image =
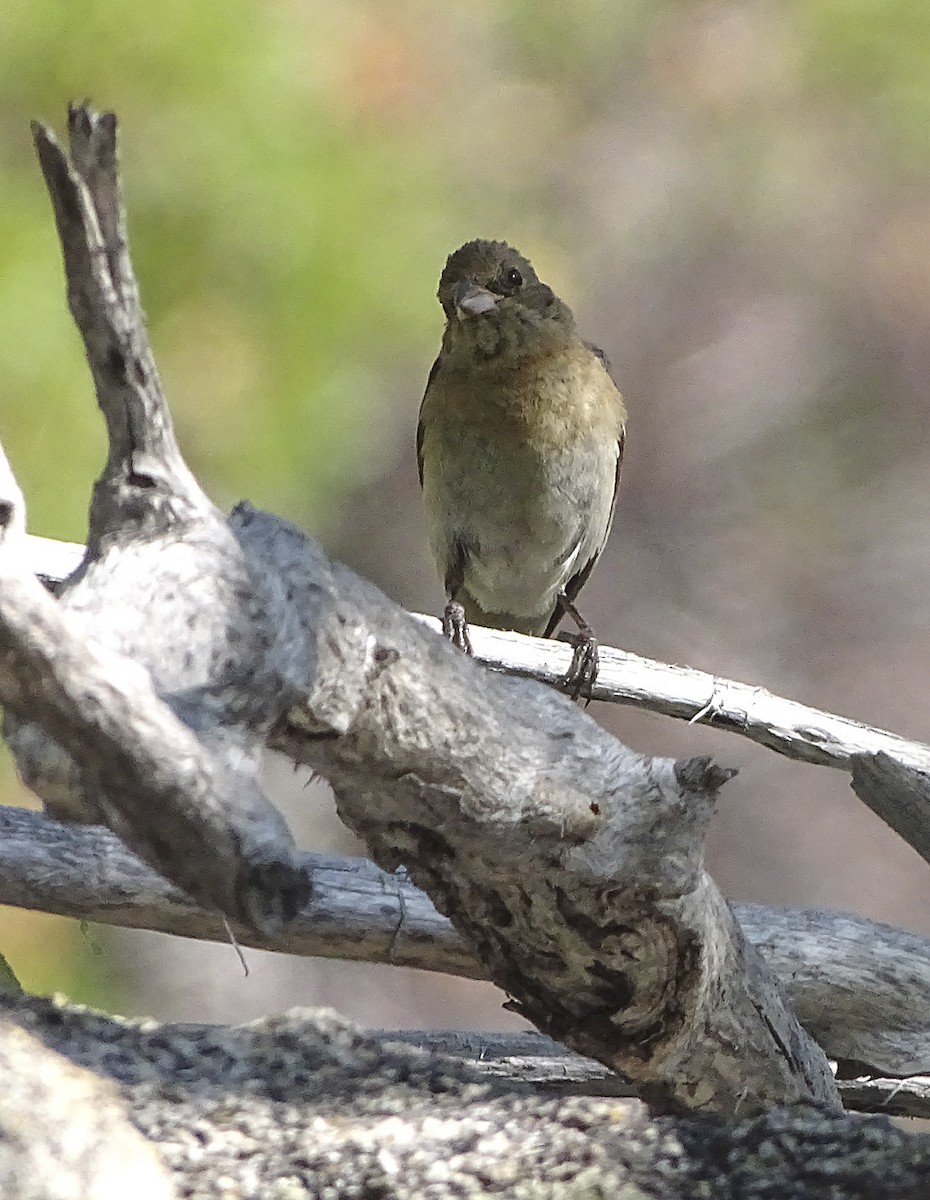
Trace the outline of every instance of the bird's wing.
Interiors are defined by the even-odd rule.
[[[416,445],[418,472],[421,489],[423,485],[423,462],[422,449],[424,433],[423,418],[423,407],[431,385],[435,378],[440,366],[440,358],[438,355],[430,370],[419,415],[416,434]]]
[[[585,346],[601,361],[609,375],[613,378],[610,362],[606,353],[598,346],[591,342],[585,341]]]
[[[599,547],[567,582],[564,588],[564,593],[568,600],[573,602],[588,579],[606,543],[613,520],[621,475],[625,443],[625,428],[621,425],[617,441],[617,456],[616,460],[614,486],[609,515],[603,538]],[[543,637],[551,637],[561,621],[563,614],[561,605],[557,604],[544,632]],[[609,374],[609,365],[605,354],[594,345],[588,343],[589,348],[601,360]]]

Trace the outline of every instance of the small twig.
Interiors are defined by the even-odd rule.
[[[230,924],[227,918],[223,915],[222,922],[229,941],[239,960],[243,970],[244,977],[248,978],[250,971],[242,949]]]

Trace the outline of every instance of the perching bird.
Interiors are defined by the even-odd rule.
[[[474,240],[449,255],[437,290],[446,318],[441,350],[430,372],[417,427],[417,455],[431,547],[448,598],[443,627],[453,642],[470,651],[466,622],[550,637],[566,613],[579,627],[574,660],[567,679],[575,695],[592,684],[597,668],[596,640],[573,603],[604,547],[611,524],[624,447],[626,410],[601,352],[580,337],[571,310],[538,278],[529,261],[504,242]]]

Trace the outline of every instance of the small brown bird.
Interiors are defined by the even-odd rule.
[[[474,240],[449,256],[437,292],[446,317],[441,350],[430,372],[417,427],[417,452],[431,547],[448,598],[443,627],[453,642],[470,651],[466,622],[550,637],[566,614],[578,627],[573,663],[566,680],[575,695],[590,688],[597,671],[597,640],[573,604],[604,546],[611,525],[624,448],[626,411],[602,353],[579,336],[571,310],[538,278],[529,261],[504,242]]]

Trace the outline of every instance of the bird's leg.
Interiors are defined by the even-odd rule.
[[[559,635],[559,639],[573,646],[573,658],[564,679],[564,684],[572,699],[577,701],[582,695],[586,694],[586,705],[592,698],[592,690],[597,676],[599,663],[598,644],[592,628],[565,594],[560,592],[558,600],[562,613],[568,616],[575,622],[578,632],[574,634],[563,633]]]
[[[460,602],[451,599],[446,605],[443,613],[442,626],[444,636],[460,649],[469,655],[474,654],[468,631],[464,607]]]

